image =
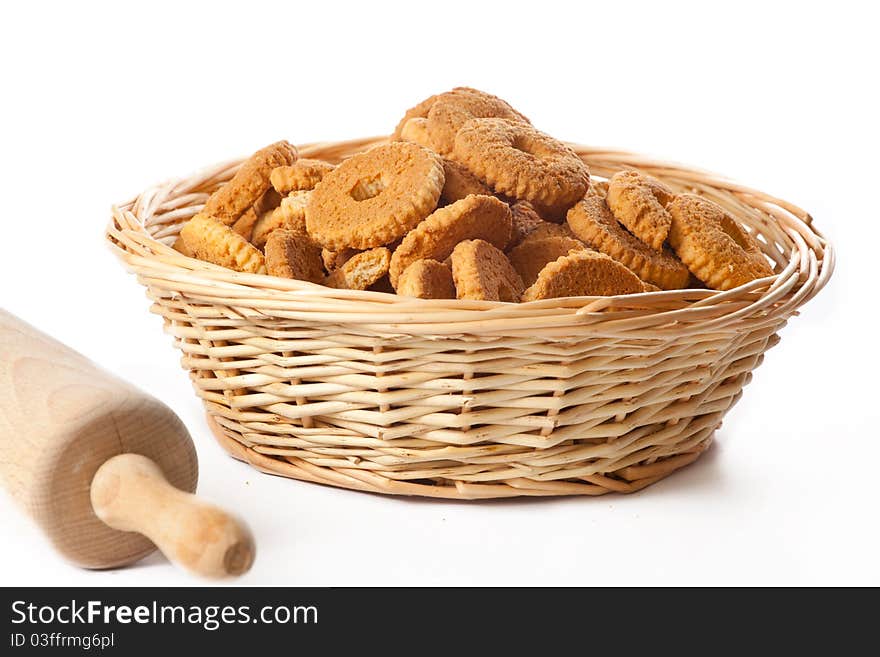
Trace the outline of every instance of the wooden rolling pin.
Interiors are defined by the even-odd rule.
[[[176,415],[160,402],[96,366],[81,355],[0,309],[0,476],[11,495],[39,525],[59,552],[75,563],[88,568],[112,568],[131,564],[159,548],[170,560],[204,577],[226,577],[242,574],[250,568],[256,551],[249,528],[227,513],[196,498],[197,458],[189,433]]]

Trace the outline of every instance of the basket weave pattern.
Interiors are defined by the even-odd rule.
[[[790,316],[822,288],[833,270],[833,252],[804,210],[705,172],[621,152],[574,146],[596,177],[606,177],[623,168],[640,168],[677,190],[702,194],[722,205],[750,227],[775,266],[775,276],[726,292],[690,290],[601,298],[567,298],[520,304],[450,300],[420,300],[379,293],[329,289],[305,282],[238,273],[185,257],[170,248],[183,222],[200,209],[210,193],[233,176],[237,161],[153,188],[115,210],[106,236],[128,270],[136,274],[180,351],[218,439],[229,452],[266,472],[365,491],[466,499],[528,495],[604,494],[639,490],[698,458],[711,442],[713,434]],[[337,161],[384,140],[366,140],[301,147],[300,155]]]

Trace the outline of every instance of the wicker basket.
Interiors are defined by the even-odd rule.
[[[705,172],[621,152],[573,145],[596,177],[607,177],[621,168],[638,168],[658,177],[674,189],[702,194],[724,206],[752,228],[766,254],[775,262],[775,275],[727,292],[694,289],[615,297],[554,299],[526,304],[402,298],[384,293],[335,290],[305,282],[238,273],[182,256],[170,247],[181,226],[236,169],[237,161],[152,188],[116,209],[106,237],[128,270],[147,288],[153,311],[163,316],[219,441],[233,455],[268,473],[364,491],[460,499],[635,492],[695,460],[708,447],[717,428],[788,318],[823,287],[833,270],[834,254],[807,213],[785,202]],[[385,139],[302,146],[300,155],[338,161]]]

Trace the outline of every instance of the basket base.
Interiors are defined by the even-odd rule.
[[[316,466],[304,460],[293,457],[269,457],[250,448],[234,437],[235,432],[225,429],[206,413],[206,420],[216,440],[231,456],[248,464],[265,473],[332,486],[373,493],[465,500],[536,496],[601,495],[612,492],[631,493],[642,489],[664,478],[679,469],[694,462],[711,445],[714,431],[694,449],[645,465],[631,466],[615,472],[614,477],[598,474],[583,478],[583,483],[568,481],[538,481],[526,479],[512,480],[496,484],[477,484],[459,481],[454,486],[431,485],[387,478],[370,471],[352,468],[331,468]]]

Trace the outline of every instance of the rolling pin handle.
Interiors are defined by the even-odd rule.
[[[149,538],[170,560],[203,577],[220,578],[240,575],[250,569],[255,555],[255,546],[252,535],[245,525],[224,511],[172,486],[154,461],[144,456],[128,453],[110,458],[100,466],[91,482],[90,493],[92,506],[99,519],[114,529],[137,532]]]

